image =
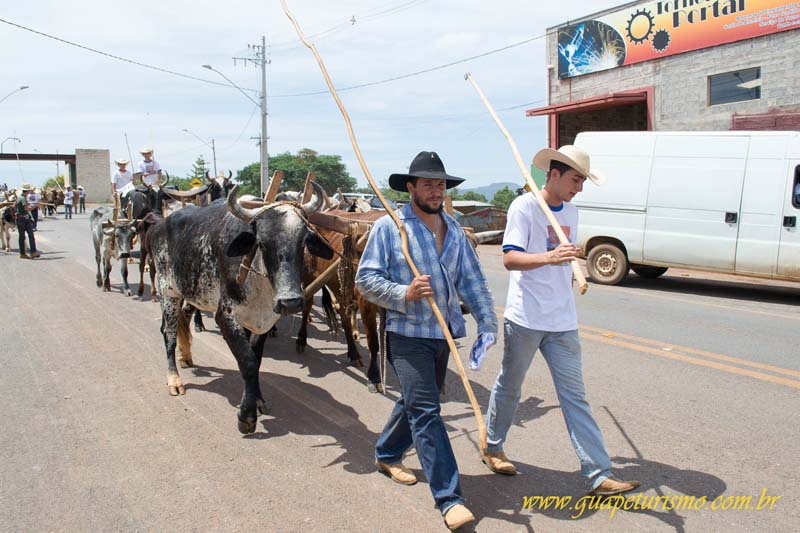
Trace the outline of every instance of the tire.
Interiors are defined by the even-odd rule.
[[[668,268],[667,267],[645,266],[632,266],[632,269],[639,277],[647,279],[653,279],[657,278],[667,272]]]
[[[590,276],[594,282],[605,285],[615,285],[622,281],[628,273],[630,268],[626,255],[618,246],[609,243],[605,243],[596,246],[591,249],[587,257],[586,265]]]

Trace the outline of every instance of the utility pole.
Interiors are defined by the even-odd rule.
[[[272,61],[266,58],[266,50],[265,37],[262,36],[260,45],[256,44],[247,44],[252,53],[252,57],[234,57],[234,66],[239,61],[243,61],[245,65],[252,63],[256,66],[260,66],[262,71],[261,79],[262,83],[260,99],[261,115],[261,132],[259,140],[260,152],[260,173],[261,195],[263,196],[268,187],[269,176],[268,159],[267,113],[266,86],[266,65]]]
[[[211,145],[213,158],[214,176],[218,176],[217,169],[216,155],[215,148],[215,141],[213,137],[211,140]]]

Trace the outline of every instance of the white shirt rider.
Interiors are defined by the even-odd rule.
[[[157,161],[151,158],[149,161],[147,160],[140,161],[138,167],[138,171],[142,173],[142,179],[143,183],[153,186],[158,184],[159,178],[159,174],[162,170]]]

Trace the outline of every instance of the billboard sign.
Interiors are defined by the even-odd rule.
[[[800,2],[783,0],[664,0],[637,4],[590,20],[558,29],[558,70],[560,78],[572,77],[750,38],[800,28]]]

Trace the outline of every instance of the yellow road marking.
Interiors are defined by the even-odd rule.
[[[630,349],[636,351],[683,362],[715,369],[760,380],[800,389],[800,381],[784,377],[767,374],[731,365],[690,356],[679,352],[683,352],[743,366],[747,366],[789,376],[800,377],[800,372],[797,371],[697,349],[629,335],[591,326],[579,325],[580,336],[585,339]],[[504,307],[495,307],[501,318],[504,311]]]

